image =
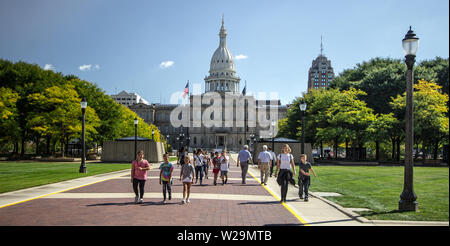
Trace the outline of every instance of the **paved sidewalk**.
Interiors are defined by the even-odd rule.
[[[179,179],[180,166],[175,165],[172,190],[172,199],[165,204],[162,203],[162,188],[159,184],[159,164],[153,164],[151,169],[148,173],[149,178],[145,185],[144,204],[134,204],[134,197],[129,170],[42,186],[0,195],[0,226],[52,226],[89,225],[113,226],[120,225],[181,226],[253,226],[276,225],[302,225],[301,221],[294,216],[254,179],[248,174],[247,184],[241,184],[240,178],[240,169],[233,164],[230,169],[228,183],[222,186],[220,179],[218,185],[214,187],[212,170],[209,170],[209,178],[204,180],[202,187],[198,183],[192,185],[190,203],[181,205],[182,191],[182,185]]]
[[[144,204],[134,204],[134,195],[131,184],[130,170],[120,171],[77,179],[6,193],[0,194],[0,226],[18,225],[23,226],[68,225],[156,225],[169,226],[173,225],[206,226],[240,226],[285,225],[329,226],[406,225],[435,225],[448,226],[448,222],[410,222],[370,221],[310,191],[309,203],[298,199],[298,189],[290,185],[288,190],[287,203],[279,203],[280,187],[273,176],[265,187],[259,183],[260,173],[256,166],[250,165],[246,184],[241,184],[241,171],[234,161],[237,155],[232,154],[228,183],[222,186],[219,178],[218,185],[214,187],[212,169],[209,170],[209,178],[203,181],[203,186],[192,184],[190,201],[192,203],[181,205],[182,187],[179,177],[180,168],[176,164],[173,176],[172,199],[166,204],[162,204],[162,188],[159,184],[159,164],[153,163],[145,187]]]
[[[363,217],[349,209],[343,207],[320,196],[318,192],[309,192],[310,197],[308,202],[298,199],[298,188],[291,185],[288,186],[287,202],[283,205],[301,217],[305,224],[313,226],[317,225],[318,226],[449,226],[449,222],[408,221],[391,221],[369,220]],[[275,176],[269,177],[267,185],[263,186],[275,196],[277,200],[280,200],[281,189],[277,182]],[[249,173],[260,182],[260,171],[257,167],[257,165],[250,165]],[[237,159],[237,155],[232,155],[233,159]]]

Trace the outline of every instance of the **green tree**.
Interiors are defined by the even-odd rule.
[[[421,142],[423,149],[433,149],[433,158],[436,159],[438,150],[441,147],[442,143],[448,142],[449,131],[448,106],[448,95],[440,92],[442,87],[432,82],[428,82],[424,80],[420,80],[414,87],[415,91],[413,96],[414,112],[414,130],[415,142],[417,143]],[[401,96],[396,96],[391,103],[392,107],[396,110],[405,111],[406,93]]]
[[[14,140],[19,137],[20,130],[17,123],[18,115],[18,111],[16,105],[17,101],[19,97],[18,93],[15,93],[11,88],[0,87],[0,143],[3,147],[8,144],[14,143]],[[0,151],[4,151],[6,149],[1,148]],[[17,151],[16,147],[14,151]]]

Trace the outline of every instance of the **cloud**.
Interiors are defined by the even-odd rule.
[[[94,65],[94,66],[91,64],[85,64],[80,66],[79,65],[79,70],[84,71],[99,70],[100,68],[101,67],[97,64]]]
[[[248,56],[242,54],[235,56],[236,61],[237,60],[246,59],[248,58]]]
[[[160,68],[164,69],[170,67],[174,64],[174,61],[163,61],[165,62],[161,62],[160,67]]]
[[[51,64],[45,64],[44,69],[45,70],[54,70],[54,66]]]

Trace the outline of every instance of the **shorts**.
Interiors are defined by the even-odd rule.
[[[188,177],[182,180],[184,184],[185,183],[191,183],[192,181],[191,177]]]
[[[221,169],[220,174],[221,176],[229,174],[228,173],[228,171],[222,171]]]
[[[215,174],[219,173],[220,169],[213,169],[213,173]]]

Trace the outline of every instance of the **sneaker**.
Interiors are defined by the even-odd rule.
[[[139,199],[138,195],[137,197],[136,195],[134,202],[136,205],[138,203]]]
[[[168,202],[165,200],[164,199],[162,203],[165,204]]]
[[[190,201],[188,197],[186,200],[186,203],[190,203]]]
[[[183,199],[181,203],[184,204],[187,202]]]
[[[305,197],[304,201],[307,202],[309,201],[307,197]]]
[[[141,198],[139,201],[140,205],[141,204],[143,203],[143,199]]]
[[[267,184],[268,183],[264,183],[265,187]]]
[[[304,199],[303,196],[299,196],[299,199]]]

